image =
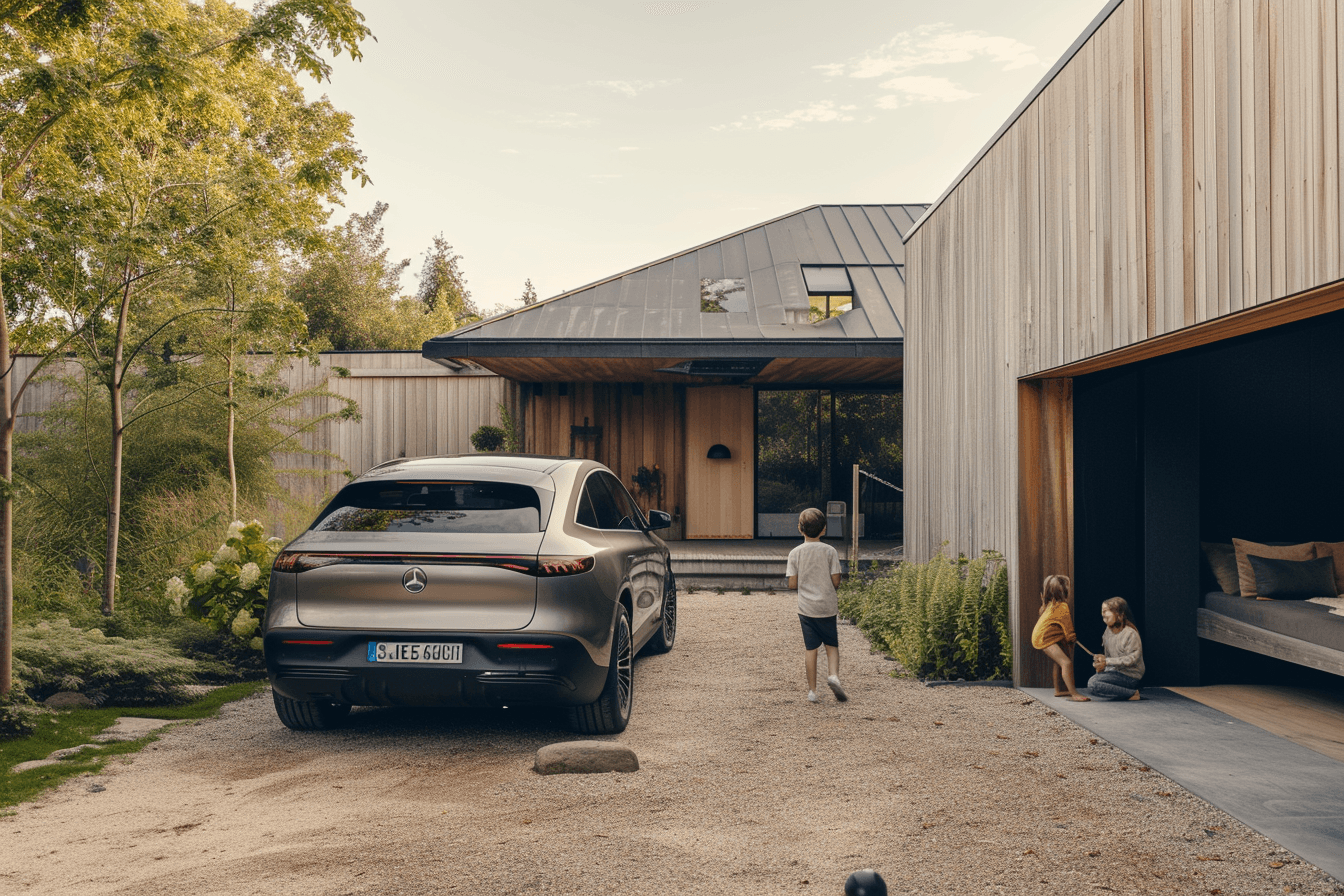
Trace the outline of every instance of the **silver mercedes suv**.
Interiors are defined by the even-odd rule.
[[[633,706],[633,657],[642,649],[660,653],[672,649],[676,633],[676,591],[667,546],[653,531],[670,526],[671,516],[655,509],[646,519],[619,480],[604,465],[583,459],[501,454],[401,459],[374,467],[341,490],[307,530],[278,554],[272,574],[264,632],[265,657],[279,720],[297,731],[339,726],[353,705],[464,707],[536,704],[566,707],[573,727],[582,733],[614,733],[625,729]]]

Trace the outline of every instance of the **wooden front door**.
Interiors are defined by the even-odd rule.
[[[755,453],[754,388],[749,386],[688,387],[686,405],[686,535],[688,539],[752,538],[754,534],[754,457]],[[727,459],[712,459],[707,457],[710,448],[717,444],[727,447],[732,455]]]

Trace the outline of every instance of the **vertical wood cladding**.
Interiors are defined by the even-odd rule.
[[[574,439],[574,456],[590,458],[607,465],[621,479],[643,510],[662,509],[679,517],[668,537],[680,537],[685,513],[685,454],[686,386],[650,383],[543,383],[540,395],[530,394],[524,408],[527,452],[569,457],[572,426],[601,427],[601,439]],[[651,471],[656,464],[661,474],[662,492],[640,493],[631,479],[642,465]]]
[[[1341,49],[1344,45],[1344,0],[1127,0],[1119,5],[908,240],[907,248],[906,451],[906,553],[924,560],[945,541],[952,553],[998,549],[1010,558],[1014,601],[1040,585],[1020,580],[1019,489],[1019,398],[1016,381],[1330,283],[1341,278]]]

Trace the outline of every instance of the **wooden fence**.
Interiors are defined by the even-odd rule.
[[[355,400],[361,417],[357,420],[336,419],[325,421],[301,437],[307,453],[277,453],[274,458],[280,484],[296,498],[315,503],[347,481],[346,471],[355,476],[381,462],[395,458],[472,452],[468,437],[482,424],[501,425],[501,406],[514,400],[508,381],[476,366],[453,370],[422,358],[419,352],[332,352],[321,354],[318,365],[298,360],[283,371],[282,379],[292,393],[324,385],[332,393]],[[41,414],[67,393],[66,379],[81,372],[75,361],[52,364],[27,388],[19,407],[18,431],[36,431],[41,425]],[[294,419],[311,418],[340,408],[339,401],[319,397],[307,399],[294,413]],[[16,379],[21,382],[40,360],[34,355],[15,358]],[[337,376],[336,367],[349,370],[349,377]]]

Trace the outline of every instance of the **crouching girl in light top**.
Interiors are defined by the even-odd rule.
[[[1145,672],[1140,635],[1134,623],[1126,600],[1121,597],[1113,597],[1102,602],[1101,615],[1107,627],[1103,634],[1103,655],[1094,655],[1093,662],[1096,673],[1089,680],[1087,686],[1092,695],[1105,698],[1135,700],[1140,700],[1138,685]]]

